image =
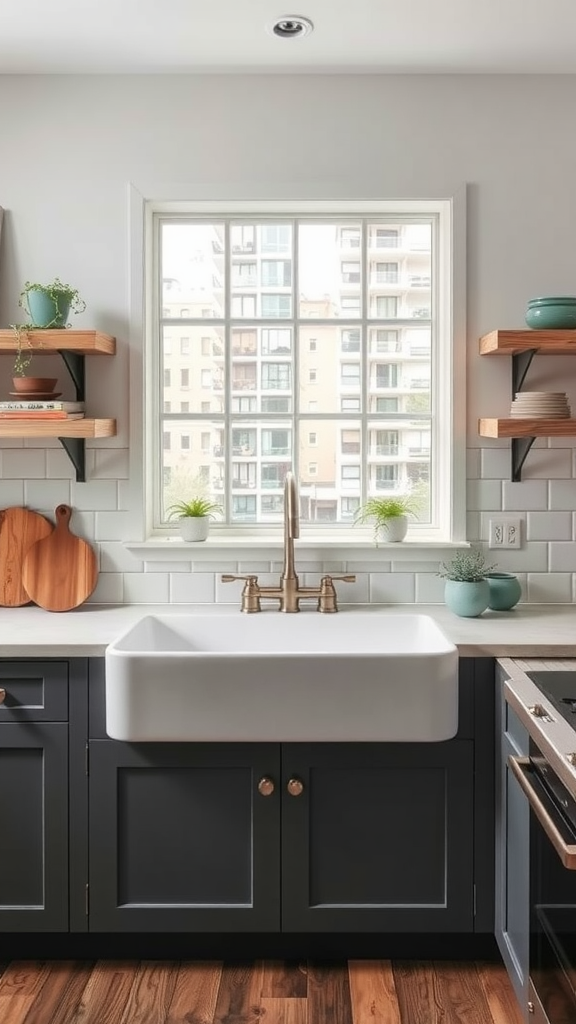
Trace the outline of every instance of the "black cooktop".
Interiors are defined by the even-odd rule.
[[[549,699],[556,709],[572,726],[576,729],[576,670],[542,670],[538,671],[529,671],[525,674],[533,681],[543,694]]]

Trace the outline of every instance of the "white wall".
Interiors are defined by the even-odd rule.
[[[130,537],[128,340],[129,336],[128,183],[149,193],[152,186],[195,184],[262,198],[363,198],[449,195],[468,184],[468,537],[485,539],[490,510],[520,510],[528,539],[521,551],[498,553],[499,568],[520,572],[526,599],[538,603],[576,600],[576,468],[572,439],[540,440],[527,458],[522,483],[510,484],[509,445],[477,437],[477,416],[504,416],[510,399],[510,361],[503,357],[479,359],[477,338],[495,327],[522,327],[527,298],[543,294],[576,294],[576,137],[573,129],[576,76],[157,76],[0,76],[0,203],[5,209],[0,270],[0,321],[4,326],[18,319],[17,297],[25,280],[61,278],[79,288],[89,307],[76,325],[101,329],[118,337],[117,357],[87,360],[89,411],[119,419],[118,437],[89,444],[89,483],[76,485],[68,461],[56,442],[3,442],[0,451],[0,505],[25,504],[50,514],[59,501],[69,501],[76,510],[72,527],[99,547],[101,575],[95,601],[208,600],[221,596],[211,567],[190,575],[190,565],[140,564],[119,542]],[[442,601],[434,559],[412,567],[394,562],[378,564],[378,574],[364,556],[355,593],[358,600]],[[534,389],[566,390],[576,413],[576,361],[566,356],[534,361],[527,383]],[[0,392],[7,392],[11,361],[0,359]]]

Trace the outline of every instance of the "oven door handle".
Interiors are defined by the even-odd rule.
[[[564,867],[569,870],[576,870],[576,845],[567,843],[555,824],[545,804],[532,785],[530,778],[531,763],[529,758],[509,756],[508,761],[509,766],[521,787],[527,798],[531,809],[535,815],[559,857]]]

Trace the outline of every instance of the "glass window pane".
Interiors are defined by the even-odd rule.
[[[224,502],[224,474],[225,429],[223,420],[199,420],[164,418],[162,423],[163,445],[161,473],[162,483],[161,503],[163,511],[163,521],[168,521],[168,508],[177,502],[201,495],[218,502]]]
[[[169,318],[222,318],[224,314],[225,274],[224,243],[224,225],[220,223],[180,223],[164,222],[161,226],[161,263],[163,316]]]
[[[300,223],[298,231],[299,285],[299,315],[302,319],[313,318],[329,319],[359,317],[362,313],[362,285],[363,277],[361,251],[362,228],[360,224],[333,223]]]

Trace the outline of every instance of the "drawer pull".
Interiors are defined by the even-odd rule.
[[[7,694],[5,689],[4,688],[0,688],[0,704],[3,704],[6,698]]]

